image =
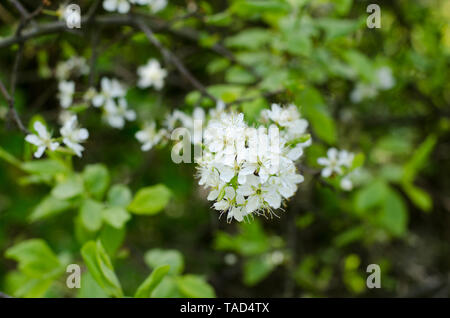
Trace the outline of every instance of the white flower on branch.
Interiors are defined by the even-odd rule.
[[[66,80],[73,75],[78,76],[85,75],[89,73],[89,66],[88,66],[85,58],[76,56],[73,56],[66,61],[60,62],[56,65],[55,75],[57,79],[61,81]]]
[[[130,4],[128,0],[104,0],[103,3],[103,8],[107,11],[112,12],[116,12],[124,14],[129,12],[130,8]]]
[[[64,144],[74,151],[77,156],[80,157],[82,156],[82,152],[85,148],[79,143],[86,141],[89,136],[88,130],[84,128],[78,128],[77,116],[73,114],[64,124],[60,131]]]
[[[124,88],[120,82],[116,79],[110,79],[105,77],[101,79],[101,92],[96,94],[92,98],[92,104],[96,107],[107,106],[111,104],[115,106],[114,98],[120,98],[125,96],[126,92]]]
[[[61,107],[66,108],[70,107],[72,103],[73,99],[73,96],[75,92],[75,83],[72,81],[60,81],[58,85],[59,92],[58,96],[60,103]]]
[[[327,178],[334,176],[343,176],[340,180],[340,187],[344,190],[351,190],[353,186],[351,179],[351,174],[353,173],[351,170],[355,156],[354,153],[349,152],[345,150],[338,151],[336,148],[330,148],[327,152],[327,157],[318,158],[317,162],[324,167],[321,172],[322,177]]]
[[[164,85],[164,79],[167,75],[167,71],[161,67],[159,62],[155,59],[150,59],[145,65],[138,67],[137,71],[139,78],[137,85],[141,88],[147,88],[153,86],[157,90],[161,90]]]
[[[53,141],[50,134],[45,127],[40,121],[36,121],[33,126],[33,127],[37,134],[28,134],[25,138],[26,141],[38,147],[34,154],[34,157],[40,158],[47,148],[52,151],[56,150],[60,143]]]
[[[271,124],[268,128],[264,126],[256,128],[248,126],[244,119],[244,114],[223,111],[220,104],[217,109],[212,112],[214,116],[208,121],[203,135],[204,151],[202,158],[198,162],[198,170],[199,184],[209,188],[208,200],[215,200],[214,209],[227,214],[227,221],[235,220],[241,221],[251,215],[273,215],[274,211],[280,208],[284,200],[288,199],[294,195],[297,189],[297,185],[303,181],[303,176],[298,173],[293,160],[286,155],[291,147],[306,142],[305,133],[307,122],[304,123],[294,105],[285,108],[278,105],[274,106],[271,113],[263,112],[262,116],[281,125]],[[291,133],[290,128],[301,123],[303,127]]]
[[[131,121],[135,120],[137,114],[132,110],[128,109],[127,101],[123,98],[120,98],[117,105],[115,102],[109,102],[104,106],[105,116],[106,120],[112,127],[120,129],[124,127],[126,120]]]
[[[167,0],[149,0],[147,1],[152,12],[152,13],[156,13],[162,10],[167,6],[168,2]]]
[[[156,124],[155,122],[151,122],[150,124],[146,126],[143,130],[138,131],[135,136],[138,141],[142,143],[141,150],[143,151],[147,151],[149,150],[161,141],[163,137],[167,134],[167,132],[164,128],[158,131],[156,128]]]

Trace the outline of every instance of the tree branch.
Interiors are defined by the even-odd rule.
[[[217,99],[207,91],[206,87],[197,80],[189,71],[183,64],[179,58],[165,47],[163,45],[156,37],[150,27],[141,19],[137,19],[135,23],[138,28],[142,30],[150,42],[156,47],[160,50],[163,55],[168,61],[172,62],[181,74],[191,83],[193,87],[200,91],[203,95],[209,98],[215,102],[217,102]]]

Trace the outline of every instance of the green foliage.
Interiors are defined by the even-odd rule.
[[[158,213],[162,211],[168,203],[171,196],[171,192],[168,188],[161,184],[153,186],[144,188],[139,190],[136,194],[131,202],[128,207],[129,211],[136,214],[153,215]]]
[[[18,271],[16,278],[20,278],[20,282],[14,290],[14,295],[18,297],[42,297],[53,282],[56,279],[64,272],[64,266],[58,258],[49,247],[46,242],[40,239],[31,239],[20,243],[10,248],[5,252],[5,256],[18,262]]]
[[[182,255],[179,251],[175,250],[152,249],[152,250],[147,251],[144,257],[146,264],[150,267],[155,269],[161,266],[166,265],[170,265],[170,270],[168,271],[172,274],[182,274],[184,267],[184,260]]]
[[[109,257],[102,245],[100,241],[89,241],[82,247],[81,252],[85,263],[90,273],[97,283],[109,297],[123,297],[123,292],[120,283],[114,271],[113,266]]]
[[[156,267],[151,274],[139,287],[134,297],[137,298],[149,298],[154,290],[160,283],[165,276],[169,271],[170,269],[170,265],[161,265],[163,266]]]
[[[145,21],[163,26],[153,30],[161,42],[197,80],[192,82],[133,26],[107,27],[109,12],[97,9],[95,15],[104,18],[97,51],[93,50],[87,28],[80,29],[81,37],[49,28],[50,34],[26,39],[13,104],[28,131],[34,133],[33,122],[41,120],[53,136],[59,136],[61,108],[57,96],[56,64],[77,55],[89,60],[95,51],[95,68],[87,75],[73,74],[67,79],[75,82],[74,106],[68,108],[90,132],[81,159],[76,156],[56,137],[61,147],[39,159],[32,158],[36,147],[24,141],[5,100],[0,95],[0,255],[0,291],[19,297],[212,297],[216,295],[233,297],[288,296],[296,297],[355,296],[373,297],[408,296],[404,291],[416,292],[423,279],[410,274],[418,267],[442,281],[446,280],[448,259],[446,238],[449,178],[448,152],[450,88],[450,18],[448,1],[383,1],[381,29],[366,28],[366,4],[350,0],[236,0],[226,1],[197,1],[195,13],[183,1],[170,1],[167,9],[150,15],[147,7],[132,5],[130,16],[147,14]],[[159,130],[167,114],[179,109],[189,114],[197,106],[208,112],[216,104],[199,89],[199,85],[234,111],[241,112],[252,126],[262,110],[274,103],[296,105],[307,122],[312,145],[307,147],[297,170],[305,177],[295,196],[275,212],[279,218],[254,220],[238,224],[225,224],[224,216],[216,221],[216,213],[193,177],[193,164],[174,165],[170,158],[170,150],[157,148],[142,153],[135,138],[136,131],[155,119]],[[90,85],[99,90],[102,77],[118,77],[128,88],[126,100],[138,117],[120,130],[105,125],[105,114],[88,105],[82,96]],[[341,190],[341,175],[323,179],[317,161],[331,146],[356,153],[351,167],[345,168],[352,176],[353,191]],[[136,69],[151,58],[159,60],[168,73],[163,90],[136,88]],[[70,290],[63,285],[67,260],[84,265],[81,290]],[[9,84],[18,44],[0,49],[1,82]],[[18,11],[6,2],[1,19],[11,16],[0,24],[1,41],[15,34]],[[379,262],[383,275],[382,290],[369,290],[365,287],[366,265]],[[396,83],[390,89],[380,89],[377,70],[388,66]],[[41,14],[34,17],[33,24],[56,23],[58,18]],[[357,101],[351,96],[360,85],[373,94]],[[93,4],[93,0],[81,0],[82,13]],[[33,0],[23,4],[29,12],[35,11]],[[413,244],[416,257],[405,259]],[[55,1],[47,9],[59,9]]]

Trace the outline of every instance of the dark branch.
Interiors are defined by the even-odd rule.
[[[180,73],[198,90],[205,96],[209,98],[215,102],[217,102],[217,99],[207,91],[206,87],[201,84],[189,71],[183,64],[177,56],[170,51],[158,40],[149,26],[141,19],[136,19],[136,26],[143,31],[148,39],[154,46],[158,48],[163,55],[165,59],[173,63]]]

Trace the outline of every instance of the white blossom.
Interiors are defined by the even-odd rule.
[[[275,210],[281,208],[283,201],[293,196],[297,189],[297,185],[303,181],[303,176],[298,173],[294,163],[287,155],[292,144],[295,148],[299,144],[294,139],[303,137],[308,123],[301,118],[295,105],[286,108],[278,105],[273,106],[270,112],[264,112],[260,115],[267,121],[274,122],[268,126],[249,127],[245,121],[243,114],[225,111],[222,103],[218,104],[215,109],[209,113],[210,118],[205,127],[203,137],[204,154],[198,162],[198,170],[199,184],[209,188],[208,200],[216,201],[213,205],[214,209],[226,214],[229,222],[234,219],[240,222],[252,215],[273,215]],[[293,129],[300,124],[304,126],[299,129]],[[292,127],[293,132],[289,132]]]
[[[59,91],[58,96],[60,103],[61,107],[66,108],[70,107],[72,103],[73,99],[73,96],[75,92],[75,83],[72,81],[63,81],[59,82],[58,87]]]
[[[130,8],[130,4],[128,0],[104,0],[103,3],[103,8],[107,11],[112,12],[116,12],[124,14],[129,12]]]
[[[168,2],[167,0],[148,0],[148,3],[150,8],[153,13],[156,13],[162,10],[167,6]]]
[[[380,89],[387,90],[391,88],[395,85],[395,79],[392,73],[392,69],[386,66],[385,66],[376,70],[376,78],[377,84]]]
[[[362,100],[374,98],[379,94],[379,90],[387,90],[392,88],[395,84],[395,80],[390,67],[384,66],[375,70],[374,76],[371,82],[358,82],[355,87],[350,94],[350,98],[352,102],[357,103],[361,102]]]
[[[89,66],[88,66],[85,58],[76,56],[73,56],[66,61],[59,62],[56,67],[55,74],[56,78],[61,81],[66,80],[72,75],[80,76],[81,75],[85,75],[89,73]]]
[[[89,136],[88,130],[84,128],[79,128],[78,125],[77,116],[73,114],[70,119],[66,121],[61,129],[60,128],[60,133],[63,138],[63,143],[75,152],[78,157],[82,156],[82,152],[85,148],[79,143],[86,141]]]
[[[135,136],[138,140],[138,141],[142,143],[141,150],[143,151],[147,151],[160,142],[162,139],[167,133],[166,129],[162,129],[158,131],[156,128],[156,122],[152,122],[142,130],[138,131],[135,135]]]
[[[161,67],[159,62],[155,59],[150,59],[145,65],[141,66],[136,70],[139,76],[138,87],[143,88],[147,88],[153,86],[157,90],[161,90],[164,85],[164,79],[167,75],[167,71]]]
[[[120,98],[117,105],[113,102],[107,103],[104,108],[106,121],[113,127],[120,129],[124,127],[126,120],[131,121],[135,120],[137,114],[132,110],[128,109],[127,103],[124,98]]]
[[[111,105],[115,106],[114,98],[120,98],[125,96],[126,92],[124,88],[120,82],[116,79],[110,79],[105,77],[101,79],[101,91],[92,97],[92,102],[93,106],[98,107]]]
[[[352,167],[355,155],[352,153],[345,150],[338,151],[336,148],[330,148],[327,152],[327,157],[318,158],[317,162],[324,167],[321,172],[322,177],[328,178],[334,175],[341,177],[339,184],[342,189],[348,191],[353,188],[353,184],[351,180],[351,177],[354,171],[351,169]]]
[[[26,141],[38,147],[34,154],[34,157],[40,158],[47,148],[53,151],[57,149],[60,143],[54,141],[44,125],[40,121],[36,121],[33,126],[33,127],[37,134],[28,134],[25,138]]]

